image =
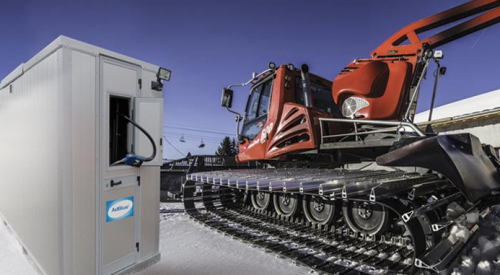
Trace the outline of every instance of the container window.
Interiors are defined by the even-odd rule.
[[[130,104],[131,100],[128,98],[114,96],[110,96],[110,111],[109,118],[110,134],[109,151],[110,155],[109,158],[110,164],[122,159],[126,156],[129,151],[129,147],[131,143],[131,132],[129,129],[127,121],[118,115],[118,112],[130,118]]]

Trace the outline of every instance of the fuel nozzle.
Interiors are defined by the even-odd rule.
[[[146,159],[144,157],[133,154],[127,154],[124,158],[118,161],[114,162],[111,166],[122,165],[126,165],[136,167],[140,167]]]
[[[151,143],[153,150],[151,156],[147,157],[140,156],[133,153],[128,154],[122,159],[113,163],[111,166],[124,165],[126,165],[136,167],[141,167],[144,162],[148,162],[153,160],[156,156],[157,149],[154,141],[149,133],[143,128],[134,121],[128,117],[120,113],[117,113],[117,116],[121,117],[130,123],[135,127],[139,129],[142,133],[144,133]]]

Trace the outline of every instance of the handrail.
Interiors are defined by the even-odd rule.
[[[360,135],[366,135],[376,133],[392,132],[392,130],[398,131],[398,129],[405,128],[409,128],[419,136],[423,137],[427,136],[414,124],[409,122],[397,121],[368,120],[356,119],[329,118],[328,118],[319,118],[320,123],[321,143],[323,145],[325,138],[342,137],[355,136],[355,140],[358,141]],[[355,129],[355,133],[350,133],[331,135],[325,135],[324,130],[323,122],[352,123]],[[384,126],[390,126],[390,129],[379,129],[371,131],[359,132],[358,127],[359,124],[371,125]]]

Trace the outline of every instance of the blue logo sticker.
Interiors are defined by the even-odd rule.
[[[106,202],[106,222],[111,222],[120,220],[128,218],[134,216],[134,197],[133,196],[129,197],[122,198]]]

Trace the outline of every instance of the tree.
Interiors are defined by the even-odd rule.
[[[237,151],[234,139],[232,141],[231,138],[229,136],[225,136],[227,137],[224,137],[219,146],[216,152],[215,151],[216,156],[228,157],[229,156],[235,156]]]

